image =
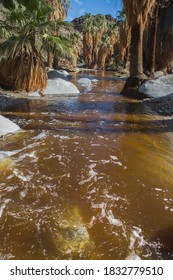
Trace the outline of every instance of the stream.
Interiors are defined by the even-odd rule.
[[[93,77],[99,80],[88,89],[80,88],[81,92],[80,96],[39,98],[28,99],[25,103],[12,106],[0,113],[19,125],[24,130],[0,140],[0,259],[104,259],[173,259],[173,127],[173,117],[156,114],[143,102],[135,101],[122,97],[119,93],[124,83],[122,79],[114,77],[112,73],[96,72],[80,72],[72,77],[74,84],[79,77]]]

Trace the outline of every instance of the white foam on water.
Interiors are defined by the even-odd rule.
[[[142,229],[139,228],[134,226],[130,238],[129,250],[133,251],[135,250],[135,246],[138,246],[136,247],[140,248],[146,245],[146,243],[144,239],[144,237],[142,233]]]
[[[156,191],[162,192],[162,189],[158,188],[155,188]]]
[[[98,204],[92,204],[92,208],[97,209],[101,209],[101,218],[105,218],[106,216],[106,211],[107,203],[103,203],[105,202]]]
[[[99,146],[97,147],[100,147],[100,144],[91,144],[91,146],[95,147]]]
[[[141,259],[138,255],[133,252],[125,259],[128,260],[141,260]]]
[[[12,254],[11,253],[4,255],[1,253],[0,254],[0,260],[8,260],[13,258],[16,257]]]
[[[117,157],[115,156],[110,155],[111,161],[115,164],[121,166],[123,166],[123,164],[119,161]]]
[[[109,210],[107,214],[107,218],[110,224],[115,226],[122,227],[123,225],[122,221],[119,219],[115,218],[112,212],[112,210]]]
[[[42,132],[38,135],[34,137],[33,136],[33,140],[37,140],[42,139],[46,137],[46,131],[44,131]]]
[[[105,197],[110,200],[113,201],[117,201],[121,200],[125,202],[128,202],[127,199],[121,197],[114,194],[112,195],[107,194],[109,193],[105,193]]]
[[[20,150],[8,151],[4,151],[0,152],[0,160],[5,158],[10,157],[17,154],[21,151],[22,151],[22,149]]]
[[[28,192],[28,190],[26,189],[20,192],[20,197],[21,199],[26,197]]]
[[[38,161],[38,157],[36,155],[36,151],[32,151],[31,153],[27,153],[23,155],[19,156],[20,157],[16,160],[14,161],[16,162],[20,162],[24,160],[24,159],[28,157],[34,160],[33,161],[33,162],[37,162]]]
[[[93,181],[97,181],[97,177],[98,173],[95,171],[94,170],[95,166],[96,168],[96,163],[92,163],[94,164],[89,165],[89,170],[88,175],[89,173],[89,178],[86,179],[79,182],[79,185],[82,185],[89,182],[93,179],[95,180]]]
[[[110,163],[110,160],[100,160],[101,163],[104,164]]]
[[[94,215],[88,225],[88,228],[92,228],[94,225],[94,224],[97,219]]]
[[[3,212],[7,205],[11,200],[12,199],[4,199],[4,200],[1,206],[0,207],[0,219],[2,216]]]
[[[9,186],[4,189],[6,192],[11,192],[18,188],[17,186]],[[9,176],[12,178],[14,176]]]
[[[115,156],[112,156],[111,154],[110,158],[114,161],[117,161],[119,159]]]
[[[25,176],[22,171],[21,173],[19,170],[15,169],[13,170],[13,174],[21,180],[25,182],[31,181],[31,179],[32,179],[34,175],[33,174],[31,175]]]

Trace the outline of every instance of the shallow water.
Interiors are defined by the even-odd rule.
[[[148,259],[173,259],[173,156],[173,124],[172,117],[155,115],[147,105],[123,98],[119,93],[122,86],[122,81],[113,77],[111,73],[97,73],[98,83],[94,83],[92,88],[85,90],[81,88],[82,94],[77,97],[52,97],[48,99],[32,99],[21,106],[17,105],[6,110],[2,113],[26,130],[17,134],[0,140],[0,259],[131,259],[135,258]],[[78,76],[94,75],[94,72],[78,73]]]

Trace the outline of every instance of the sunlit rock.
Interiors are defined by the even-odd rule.
[[[6,118],[0,115],[0,137],[7,135],[7,134],[17,132],[19,129],[20,131],[20,127],[13,122]]]
[[[44,90],[43,94],[47,95],[56,94],[62,94],[69,95],[78,94],[80,93],[76,86],[72,83],[64,80],[60,78],[58,79],[52,80],[48,80],[48,87]]]
[[[151,98],[156,98],[166,96],[172,93],[173,93],[173,74],[165,76],[164,76],[157,78],[159,79],[154,80],[150,80],[143,83],[139,88],[139,92],[142,93]]]
[[[48,85],[46,89],[42,91],[43,96],[46,95],[63,95],[72,96],[77,94],[77,96],[80,92],[76,86],[72,83],[63,79],[59,78],[55,79],[49,79],[48,81]],[[38,92],[34,92],[29,94],[30,97],[40,97],[40,94]]]

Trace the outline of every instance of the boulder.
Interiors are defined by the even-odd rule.
[[[169,75],[160,77],[155,80],[150,80],[143,83],[139,88],[139,92],[145,94],[147,97],[152,98],[158,98],[166,96],[173,93],[173,74]]]
[[[71,80],[72,76],[70,75],[69,74],[67,71],[63,70],[52,70],[48,72],[48,79],[57,79],[59,78],[67,80]]]
[[[154,73],[154,77],[155,79],[160,77],[163,76],[164,76],[164,72],[162,71],[157,71]]]
[[[0,115],[0,137],[7,135],[5,134],[13,133],[21,129],[20,128],[19,126],[18,126],[14,123],[8,119]]]
[[[59,78],[55,79],[49,79],[48,81],[48,85],[46,89],[44,89],[43,93],[43,97],[45,95],[63,95],[72,96],[80,93],[80,92],[76,86],[72,83],[63,79]],[[29,94],[30,97],[40,97],[39,93],[38,92],[34,92]]]
[[[84,87],[90,87],[92,83],[90,79],[88,78],[81,78],[76,82],[79,84]]]

